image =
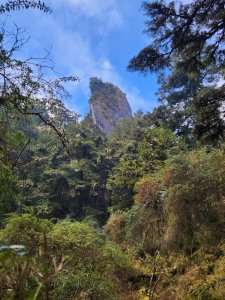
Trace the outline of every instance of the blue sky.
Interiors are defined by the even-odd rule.
[[[45,49],[51,49],[51,56],[54,61],[56,70],[66,76],[75,75],[80,78],[80,82],[76,84],[69,84],[68,87],[72,97],[66,101],[67,106],[83,116],[88,112],[88,100],[90,95],[89,86],[89,78],[95,76],[100,78],[104,81],[110,82],[118,86],[125,92],[134,112],[141,108],[144,111],[151,111],[157,104],[157,98],[155,94],[157,90],[157,80],[155,75],[149,75],[146,77],[138,73],[132,73],[125,70],[130,59],[149,43],[149,38],[143,34],[145,18],[141,9],[142,0],[46,0],[45,2],[51,7],[53,11],[51,15],[32,10],[15,12],[11,12],[8,21],[14,22],[19,26],[26,29],[26,34],[31,37],[29,42],[21,55],[25,58],[31,56],[35,57],[45,55]]]

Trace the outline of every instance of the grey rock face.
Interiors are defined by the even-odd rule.
[[[93,121],[105,134],[109,135],[113,130],[119,122],[126,118],[132,117],[132,111],[126,97],[126,94],[122,92],[119,88],[109,83],[103,83],[100,79],[96,78],[91,78],[90,81],[91,97],[89,102],[90,106],[90,115]]]

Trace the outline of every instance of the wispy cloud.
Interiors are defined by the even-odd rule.
[[[53,54],[56,62],[56,69],[63,69],[65,74],[70,74],[78,76],[81,81],[77,84],[68,86],[73,96],[73,98],[68,102],[69,106],[82,115],[88,111],[88,100],[90,95],[89,84],[89,78],[95,76],[100,78],[106,82],[110,82],[118,86],[125,92],[134,112],[139,109],[146,110],[150,110],[151,106],[149,101],[142,97],[139,89],[131,84],[127,83],[127,80],[123,78],[107,54],[102,48],[102,39],[96,39],[93,43],[90,31],[69,30],[61,25],[54,17],[45,19],[45,23],[42,23],[42,27],[48,28],[54,41]],[[64,0],[63,3],[76,8],[80,12],[84,13],[86,17],[90,17],[97,18],[104,31],[105,28],[104,23],[100,18],[107,18],[111,14],[117,13],[119,6],[117,0],[100,1],[102,0]],[[53,0],[58,2],[58,4],[62,4],[62,0]],[[112,19],[107,21],[113,22]],[[86,103],[84,100],[86,97]]]
[[[104,30],[109,29],[116,28],[114,27],[122,25],[123,21],[122,15],[121,14],[121,10],[117,0],[62,0],[49,0],[51,1],[55,4],[62,6],[69,6],[73,9],[76,10],[76,14],[95,19],[100,22],[101,22],[102,26],[104,23]]]
[[[90,96],[89,85],[89,78],[95,76],[100,78],[104,81],[113,83],[122,89],[127,95],[127,97],[132,107],[133,111],[140,109],[145,110],[149,110],[152,108],[149,101],[141,96],[141,92],[137,87],[131,86],[121,76],[113,65],[109,58],[105,57],[105,55],[96,55],[92,50],[92,45],[84,38],[78,34],[73,34],[57,29],[57,38],[56,57],[60,57],[60,64],[62,64],[69,74],[76,74],[81,80],[79,84],[77,84],[73,90],[74,95],[81,91],[87,100]],[[71,103],[70,102],[71,107],[79,107],[78,103],[80,100],[75,97]],[[79,113],[83,114],[83,110],[87,110],[87,106],[80,108]],[[66,54],[64,45],[67,45]]]
[[[130,22],[133,22],[134,14],[132,16],[133,4],[130,0],[123,0],[122,5],[120,0],[47,0],[53,9],[53,15],[34,14],[29,13],[25,24],[24,20],[20,20],[20,26],[26,26],[31,31],[32,41],[25,54],[30,55],[34,53],[37,57],[43,48],[49,48],[52,44],[52,56],[55,63],[55,69],[64,75],[76,75],[81,79],[80,83],[73,84],[67,84],[72,96],[67,103],[70,108],[83,115],[88,112],[88,100],[90,95],[89,84],[89,78],[95,76],[100,78],[106,82],[110,82],[118,86],[125,92],[134,112],[139,109],[148,110],[152,108],[149,100],[147,100],[142,96],[143,92],[137,88],[135,79],[129,81],[128,77],[124,71],[125,65],[128,60],[130,54],[125,54],[130,51],[130,46],[123,41],[123,36],[119,36],[123,31],[122,35],[130,32]],[[123,66],[121,67],[122,56],[125,61]]]

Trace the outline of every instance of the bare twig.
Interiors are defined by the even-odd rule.
[[[30,142],[31,140],[31,138],[29,138],[27,142],[25,144],[23,148],[19,154],[16,160],[12,165],[12,170],[17,166],[18,162],[26,148]]]

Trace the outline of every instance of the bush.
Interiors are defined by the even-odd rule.
[[[51,299],[99,299],[115,299],[120,290],[127,289],[129,276],[134,272],[126,255],[117,246],[105,241],[103,233],[99,229],[93,228],[86,224],[77,222],[67,221],[63,221],[53,225],[50,221],[39,219],[31,215],[26,214],[21,216],[17,215],[13,215],[9,218],[5,228],[1,233],[5,243],[23,243],[26,247],[28,254],[14,261],[10,260],[8,265],[10,268],[3,264],[4,268],[0,276],[1,286],[0,291],[11,289],[13,294],[16,289],[14,282],[19,282],[20,271],[26,264],[28,272],[24,275],[22,279],[24,283],[20,282],[21,286],[25,286],[22,297],[26,297],[29,293],[31,286],[36,290],[39,284],[43,285],[39,294],[39,299],[46,299],[47,295]],[[3,279],[8,277],[8,281]]]
[[[111,215],[106,225],[105,226],[105,231],[106,233],[112,241],[116,243],[121,244],[124,242],[125,228],[125,212],[120,211],[116,211],[115,213]]]

